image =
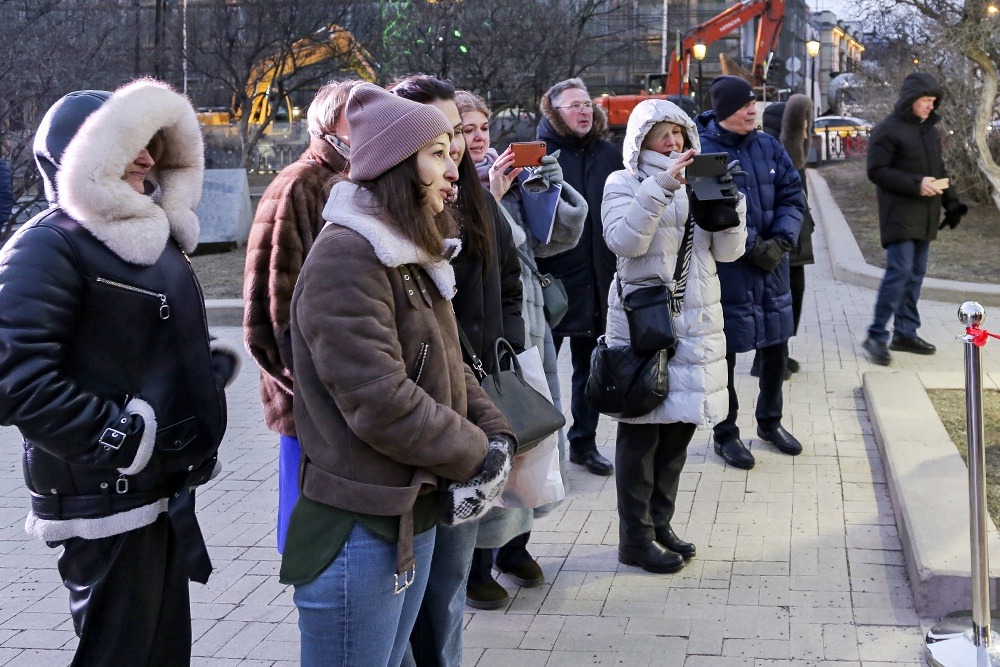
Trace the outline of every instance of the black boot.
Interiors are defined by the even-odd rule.
[[[686,560],[693,558],[696,554],[696,548],[693,543],[687,542],[678,537],[669,525],[664,531],[656,530],[656,541],[669,550],[681,555]]]
[[[681,555],[667,549],[654,540],[638,546],[619,545],[619,563],[636,566],[646,571],[654,573],[673,573],[683,568],[684,560]]]

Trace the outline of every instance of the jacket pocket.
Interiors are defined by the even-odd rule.
[[[192,416],[157,430],[156,439],[156,449],[168,453],[178,452],[182,451],[196,439],[198,431],[195,417]]]
[[[112,288],[133,294],[148,297],[159,302],[158,315],[159,319],[166,320],[170,318],[170,308],[165,294],[144,288],[132,285],[104,277],[98,276],[96,282]]]

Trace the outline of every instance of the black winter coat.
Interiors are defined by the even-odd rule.
[[[184,251],[195,247],[199,227],[194,211],[202,186],[203,150],[197,118],[187,99],[158,82],[141,79],[112,93],[85,90],[65,96],[46,113],[35,141],[35,154],[52,208],[27,223],[0,251],[0,424],[17,426],[24,439],[24,476],[33,499],[27,529],[46,542],[78,537],[90,539],[118,534],[152,523],[176,491],[208,480],[227,424],[223,377],[216,373],[200,287]],[[154,174],[163,186],[150,194],[139,193],[121,178],[135,157],[158,131],[163,138]]]
[[[9,220],[14,203],[12,175],[9,163],[5,160],[0,159],[0,228]]]
[[[920,193],[921,180],[927,176],[938,178],[948,177],[943,163],[941,138],[935,125],[941,120],[936,111],[942,99],[942,90],[930,75],[918,73],[906,76],[893,112],[873,128],[868,148],[867,169],[868,178],[876,185],[881,241],[883,247],[906,240],[933,241],[936,237],[943,207],[948,208],[958,203],[953,187],[945,190],[943,196],[924,197]],[[926,95],[936,96],[933,113],[923,123],[912,111],[912,105],[915,100]]]
[[[486,200],[492,215],[490,220],[493,230],[495,256],[491,266],[485,268],[483,258],[472,253],[468,243],[463,237],[463,249],[452,263],[455,271],[457,291],[452,301],[457,321],[489,374],[494,365],[494,343],[499,336],[505,338],[517,352],[523,351],[525,343],[525,327],[521,317],[522,299],[521,266],[512,238],[511,229],[494,198],[487,193]],[[470,366],[472,362],[463,348],[463,357]]]
[[[548,119],[543,117],[536,131],[537,139],[544,140],[549,154],[559,149],[558,161],[563,171],[564,180],[580,193],[588,203],[589,212],[578,244],[570,250],[548,257],[536,259],[541,273],[550,273],[562,280],[569,296],[569,309],[562,321],[553,330],[553,336],[584,337],[597,337],[605,331],[608,294],[616,267],[616,258],[604,242],[601,209],[605,183],[609,175],[623,168],[623,158],[619,149],[593,132],[582,138],[557,132]]]

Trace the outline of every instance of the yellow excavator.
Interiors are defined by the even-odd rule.
[[[287,122],[296,122],[301,114],[281,88],[280,82],[302,68],[333,59],[340,59],[348,69],[366,81],[374,82],[377,77],[370,55],[355,39],[349,31],[335,24],[329,24],[323,28],[295,42],[286,55],[268,57],[256,64],[249,75],[245,90],[250,103],[248,123],[252,125],[260,125],[271,118],[272,105],[279,97],[282,108],[277,115]],[[204,125],[226,125],[242,121],[244,101],[234,95],[230,111],[200,111],[197,118]]]

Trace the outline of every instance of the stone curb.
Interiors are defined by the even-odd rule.
[[[242,326],[242,322],[244,306],[242,299],[207,299],[205,303],[208,322],[210,326]]]
[[[812,212],[826,239],[835,278],[839,281],[876,290],[880,285],[883,269],[867,264],[846,220],[834,199],[826,181],[816,169],[809,168],[807,172]],[[954,303],[956,307],[966,301],[973,300],[987,306],[1000,306],[1000,285],[945,280],[927,277],[923,282],[920,298],[931,300]]]
[[[968,469],[948,435],[925,390],[964,388],[963,375],[950,373],[876,372],[864,373],[863,390],[883,463],[911,586],[917,610],[924,617],[940,617],[955,610],[968,609],[972,603],[969,516]],[[1000,555],[1000,534],[991,519],[987,517],[989,551]],[[996,600],[1000,575],[1000,565],[994,561],[990,569],[991,599]],[[984,378],[984,388],[997,388],[997,377]]]

